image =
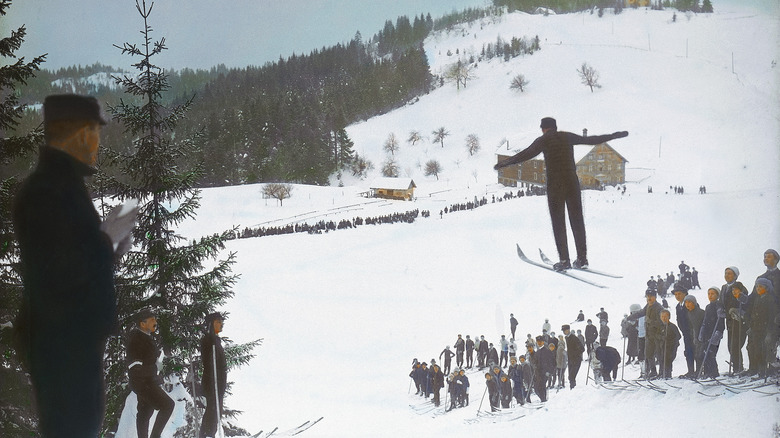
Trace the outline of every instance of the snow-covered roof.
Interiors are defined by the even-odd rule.
[[[416,187],[414,181],[410,178],[401,178],[381,177],[374,180],[370,186],[371,189],[382,189],[405,190]]]

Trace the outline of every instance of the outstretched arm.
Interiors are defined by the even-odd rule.
[[[500,162],[495,165],[494,168],[496,170],[531,159],[539,154],[543,151],[543,144],[542,137],[539,137],[529,146],[515,155]]]
[[[570,144],[575,145],[595,145],[603,143],[614,139],[623,138],[628,136],[628,131],[619,131],[611,134],[600,135],[594,136],[582,136],[572,133],[568,133],[568,140]]]

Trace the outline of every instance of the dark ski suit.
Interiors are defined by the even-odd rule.
[[[227,370],[226,359],[220,337],[213,333],[207,333],[201,338],[200,349],[203,366],[202,389],[204,395],[206,399],[206,409],[203,416],[199,434],[199,437],[212,437],[216,436],[217,429],[223,410],[223,401],[226,387],[227,377]],[[217,405],[220,409],[217,413]],[[216,386],[214,379],[216,375]],[[216,362],[216,370],[214,367]]]
[[[129,333],[127,343],[127,355],[129,382],[130,389],[136,393],[138,399],[136,425],[138,438],[146,438],[149,430],[149,421],[155,410],[159,410],[149,438],[159,438],[174,409],[175,403],[161,387],[162,378],[158,373],[156,362],[160,354],[160,350],[151,335],[137,328],[133,328]]]
[[[84,177],[95,171],[66,153],[48,146],[42,146],[37,167],[22,184],[14,200],[13,221],[20,250],[21,273],[24,288],[21,307],[15,325],[15,346],[30,375],[38,408],[39,432],[46,437],[73,436],[97,436],[103,419],[105,392],[104,388],[103,357],[106,340],[116,325],[116,301],[113,279],[114,252],[111,240],[100,228],[101,222],[84,182]]]
[[[573,133],[549,129],[529,146],[515,155],[500,162],[494,166],[495,170],[532,159],[541,153],[544,157],[546,172],[548,206],[550,213],[554,237],[560,260],[569,261],[569,253],[566,234],[566,226],[565,211],[568,210],[578,258],[583,259],[587,257],[586,239],[579,180],[576,173],[576,165],[573,152],[573,145],[597,145],[618,138],[626,137],[628,132],[617,132],[612,134],[584,137]]]
[[[554,354],[546,345],[532,354],[531,359],[534,371],[534,390],[542,402],[547,402],[547,385],[546,385],[548,377],[555,373],[556,363]]]
[[[574,388],[576,385],[576,377],[580,368],[582,360],[582,355],[585,349],[578,337],[571,330],[569,335],[565,337],[568,355],[568,369],[570,388]]]

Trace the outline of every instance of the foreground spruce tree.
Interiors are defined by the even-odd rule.
[[[22,293],[22,282],[18,267],[18,248],[14,239],[11,218],[11,202],[20,178],[6,171],[9,164],[16,160],[29,155],[42,140],[42,132],[38,130],[27,133],[15,133],[26,107],[20,104],[15,90],[33,76],[44,61],[45,55],[37,57],[28,62],[14,55],[24,41],[26,30],[23,25],[8,36],[0,35],[0,75],[0,164],[2,168],[0,182],[0,436],[6,437],[19,436],[35,436],[37,421],[31,401],[32,387],[12,344],[13,322],[21,303]],[[0,0],[0,17],[5,15],[12,1]]]
[[[193,99],[178,105],[166,104],[161,97],[168,88],[167,77],[162,68],[155,66],[152,59],[166,49],[164,39],[152,41],[149,20],[154,4],[147,5],[146,0],[136,0],[137,9],[143,20],[142,39],[140,44],[125,43],[117,48],[138,60],[133,66],[135,74],[114,78],[130,96],[109,109],[113,119],[123,124],[127,135],[134,139],[132,150],[112,156],[109,161],[119,168],[121,177],[107,179],[108,192],[114,193],[115,202],[138,199],[140,208],[133,249],[120,263],[116,282],[119,318],[124,333],[132,327],[132,316],[142,307],[152,307],[158,314],[160,340],[166,356],[163,371],[170,382],[197,382],[199,341],[203,333],[203,317],[216,310],[233,295],[231,288],[238,277],[230,272],[235,259],[234,252],[222,260],[217,260],[233,230],[187,242],[174,228],[185,219],[194,218],[199,204],[199,191],[194,187],[201,174],[201,167],[182,168],[183,158],[198,154],[198,134],[188,139],[174,136],[177,123],[185,117]],[[115,430],[127,395],[123,336],[116,336],[109,341],[106,364],[108,395],[105,432]],[[245,363],[252,358],[251,351],[256,343],[226,347],[229,367]],[[194,384],[185,384],[190,393],[197,392]],[[190,417],[192,422],[200,423],[200,418]],[[208,259],[210,268],[203,268]]]

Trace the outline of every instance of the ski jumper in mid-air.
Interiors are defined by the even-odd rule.
[[[548,204],[554,236],[560,261],[554,265],[554,270],[561,271],[571,268],[566,232],[565,210],[567,209],[576,246],[577,258],[574,262],[574,268],[584,269],[588,267],[586,239],[579,180],[577,176],[573,150],[573,145],[597,145],[613,139],[627,137],[628,131],[622,131],[611,134],[585,137],[568,132],[558,131],[555,119],[546,116],[541,121],[542,136],[538,137],[530,146],[513,156],[501,161],[494,166],[496,170],[532,159],[542,152],[545,160]]]

